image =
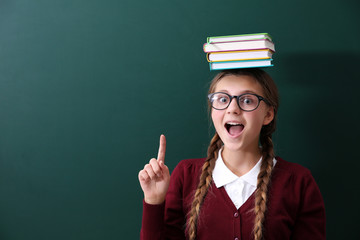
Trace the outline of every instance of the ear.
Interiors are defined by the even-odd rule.
[[[272,107],[268,107],[267,110],[266,114],[263,121],[263,125],[267,125],[271,123],[274,118],[274,108]]]

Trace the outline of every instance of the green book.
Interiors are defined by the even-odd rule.
[[[236,35],[220,36],[208,37],[207,39],[207,43],[229,42],[240,41],[253,40],[262,39],[266,39],[270,41],[272,41],[272,40],[271,36],[267,33],[256,33],[254,34],[246,34]]]

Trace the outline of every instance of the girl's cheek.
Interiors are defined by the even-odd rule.
[[[220,121],[221,121],[222,118],[221,113],[221,112],[214,110],[213,110],[211,114],[212,120],[214,124],[214,125]]]

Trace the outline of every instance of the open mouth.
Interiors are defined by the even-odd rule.
[[[240,123],[229,122],[225,124],[225,127],[230,135],[232,136],[236,136],[240,134],[243,130],[244,129],[244,125]]]

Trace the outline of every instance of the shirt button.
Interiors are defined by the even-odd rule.
[[[238,212],[235,212],[234,215],[235,219],[236,218],[239,216]]]
[[[239,240],[239,238],[235,237],[234,240]]]

